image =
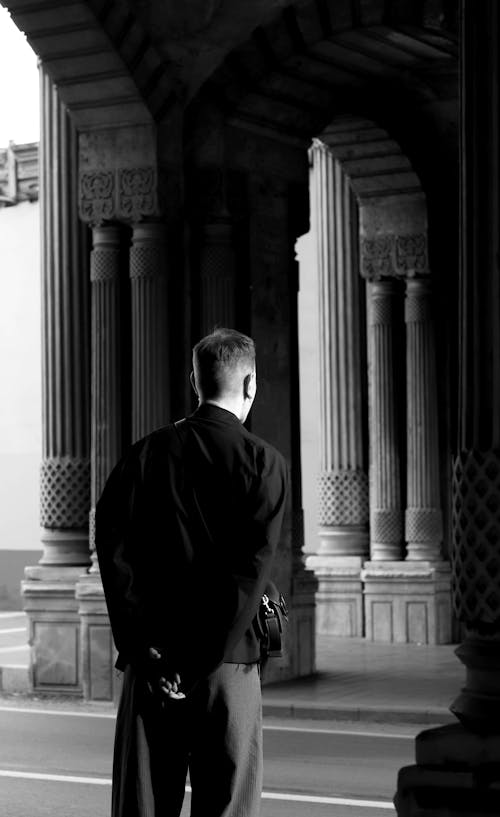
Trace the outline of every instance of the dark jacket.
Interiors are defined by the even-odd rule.
[[[185,689],[213,670],[221,661],[250,663],[259,659],[259,644],[251,625],[268,577],[280,534],[286,501],[287,471],[284,459],[274,448],[246,430],[234,414],[218,407],[204,403],[177,428],[170,424],[137,442],[111,473],[96,509],[96,547],[115,644],[119,652],[118,667],[140,659],[149,645],[163,647],[172,668],[180,673]]]

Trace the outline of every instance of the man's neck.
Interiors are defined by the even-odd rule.
[[[237,401],[226,400],[224,398],[220,399],[212,399],[204,400],[200,401],[200,405],[207,404],[216,406],[230,412],[235,415],[237,419],[241,421],[242,412],[242,408],[241,404]]]

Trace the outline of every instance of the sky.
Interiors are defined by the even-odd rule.
[[[6,9],[0,6],[0,148],[6,148],[10,140],[19,143],[39,141],[39,94],[37,58],[23,35],[16,27]]]

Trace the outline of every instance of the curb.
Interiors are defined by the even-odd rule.
[[[409,707],[394,708],[381,706],[326,705],[321,703],[298,703],[292,700],[267,700],[264,693],[263,700],[263,713],[264,717],[317,720],[346,721],[355,721],[377,723],[421,724],[430,725],[443,725],[457,723],[456,719],[446,707],[431,707],[427,709],[420,709]]]

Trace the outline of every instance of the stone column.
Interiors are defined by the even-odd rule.
[[[439,473],[438,414],[434,340],[430,304],[430,281],[423,279],[413,279],[406,282],[405,318],[406,324],[407,356],[407,503],[405,522],[408,560],[424,560],[441,561],[442,517],[440,505]]]
[[[349,181],[328,147],[316,139],[310,152],[311,162],[312,232],[315,240],[319,298],[318,321],[320,369],[320,410],[319,547],[317,555],[308,558],[307,565],[315,570],[319,581],[317,626],[319,631],[332,634],[353,636],[362,634],[362,599],[360,573],[364,557],[368,555],[368,481],[365,469],[365,437],[363,425],[362,369],[359,278],[357,252],[357,222],[353,214],[353,204]]]
[[[79,575],[89,565],[88,518],[90,495],[90,463],[89,302],[87,228],[79,223],[75,193],[77,166],[77,140],[75,131],[51,81],[41,66],[41,135],[40,146],[42,313],[43,455],[40,492],[43,553],[38,565],[26,568],[22,588],[24,608],[28,614],[32,649],[32,682],[35,690],[80,692],[81,681],[78,657],[79,631],[75,586]]]
[[[201,335],[209,334],[215,326],[233,327],[235,322],[235,287],[234,270],[235,260],[233,242],[232,223],[228,213],[221,213],[204,226],[202,234],[203,245],[201,249],[200,266],[201,292]]]
[[[466,668],[465,686],[451,707],[460,723],[421,733],[416,739],[416,765],[400,770],[396,806],[400,817],[419,814],[484,815],[500,814],[499,770],[500,766],[500,568],[499,549],[500,515],[500,370],[498,352],[500,345],[500,286],[498,273],[500,206],[500,140],[498,122],[500,111],[499,83],[500,79],[500,8],[494,0],[464,0],[462,7],[461,44],[462,73],[461,98],[461,246],[458,325],[459,371],[457,407],[458,444],[453,466],[453,598],[456,614],[465,627],[465,639],[456,652]]]
[[[131,301],[132,315],[132,440],[136,440],[168,422],[168,382],[169,376],[167,338],[168,321],[164,247],[165,243],[165,226],[160,223],[141,223],[134,225],[130,255]]]
[[[401,505],[400,466],[396,406],[396,383],[394,378],[393,323],[395,284],[392,280],[373,281],[368,284],[369,366],[371,457],[370,472],[370,544],[372,561],[389,561],[400,560],[402,556],[403,522]]]
[[[77,589],[82,630],[81,641],[82,683],[84,698],[92,700],[110,700],[115,696],[113,664],[114,660],[113,644],[95,550],[95,507],[109,474],[121,455],[123,442],[122,423],[122,378],[121,309],[120,264],[123,257],[120,228],[114,224],[93,226],[93,246],[91,257],[92,321],[91,471],[90,540],[92,563],[89,573],[81,577]]]

